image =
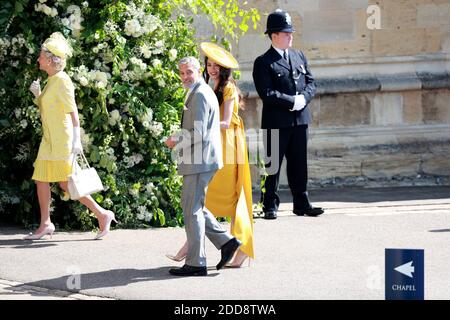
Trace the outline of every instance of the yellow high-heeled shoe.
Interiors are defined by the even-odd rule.
[[[103,231],[99,231],[95,237],[94,239],[96,240],[101,238],[105,236],[105,235],[109,233],[110,229],[111,222],[114,221],[117,223],[118,223],[116,219],[115,218],[115,214],[111,211],[109,211],[105,214],[107,214],[107,218],[105,227]]]
[[[55,229],[55,227],[53,223],[49,224],[51,225],[46,226],[42,232],[33,234],[31,233],[23,238],[23,240],[38,240],[42,238],[44,236],[48,234],[50,235],[50,238],[52,238],[52,234],[54,233]]]

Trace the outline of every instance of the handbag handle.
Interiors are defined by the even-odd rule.
[[[77,167],[75,165],[75,170],[74,170],[74,166],[77,156],[81,156],[81,159],[84,160],[84,164],[88,167],[86,168],[90,168],[90,166],[84,154],[84,152],[80,153],[78,153],[74,155],[72,162],[72,171],[76,171],[77,171]]]

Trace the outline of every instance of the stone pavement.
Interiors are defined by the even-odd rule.
[[[314,204],[326,208],[326,213],[318,218],[294,216],[291,211],[292,205],[289,192],[282,192],[279,218],[273,221],[256,218],[254,226],[256,259],[247,267],[217,271],[213,268],[220,258],[220,253],[207,241],[207,250],[209,271],[207,277],[178,278],[168,275],[168,268],[182,264],[166,259],[165,253],[175,253],[185,239],[184,228],[161,228],[141,230],[114,230],[102,240],[93,241],[93,232],[56,232],[51,240],[27,241],[20,240],[27,231],[18,227],[0,226],[0,299],[161,299],[166,300],[201,299],[259,299],[263,300],[280,299],[296,300],[309,299],[384,299],[384,248],[412,248],[425,250],[425,299],[450,299],[448,287],[450,280],[450,252],[447,248],[450,241],[450,187],[371,188],[353,188],[318,190],[309,193]]]

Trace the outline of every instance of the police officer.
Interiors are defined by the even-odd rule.
[[[270,38],[272,45],[270,49],[255,60],[253,70],[253,80],[259,96],[263,100],[262,121],[262,127],[264,134],[264,144],[266,152],[266,168],[268,175],[265,181],[265,192],[261,193],[264,215],[264,219],[276,219],[278,207],[280,202],[278,192],[280,170],[283,158],[286,157],[288,183],[293,196],[293,211],[296,215],[317,216],[325,211],[321,208],[312,206],[309,200],[307,190],[307,145],[308,125],[311,121],[311,115],[308,105],[315,95],[316,87],[315,82],[308,66],[306,58],[303,52],[291,49],[294,29],[292,25],[291,17],[288,13],[279,9],[268,16],[266,33]]]

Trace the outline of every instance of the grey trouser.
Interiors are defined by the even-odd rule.
[[[186,264],[192,266],[206,266],[205,234],[218,250],[228,241],[234,237],[223,228],[210,211],[205,208],[205,197],[208,184],[216,172],[216,170],[207,172],[183,176],[182,196],[181,203],[183,212],[188,244],[188,251],[186,259]]]

